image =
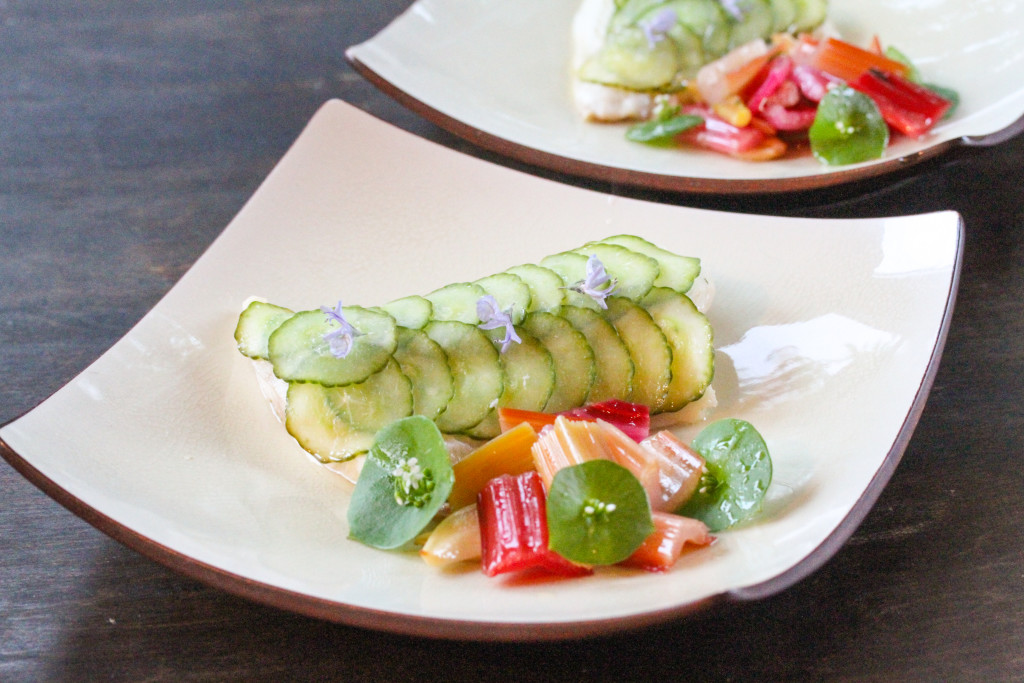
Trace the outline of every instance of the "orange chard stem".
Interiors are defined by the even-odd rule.
[[[870,69],[874,69],[907,77],[909,69],[905,64],[838,39],[829,37],[823,41],[811,61],[811,65],[824,72],[847,82],[851,82]]]
[[[532,447],[537,440],[537,434],[530,423],[523,422],[485,443],[453,466],[455,480],[448,501],[454,510],[476,502],[478,494],[490,480],[504,474],[515,475],[534,469]]]

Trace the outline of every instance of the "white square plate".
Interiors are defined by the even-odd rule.
[[[0,451],[23,474],[54,498],[115,538],[185,574],[253,600],[340,622],[407,633],[481,639],[556,638],[611,631],[681,615],[724,599],[752,599],[781,590],[820,566],[852,533],[894,470],[921,411],[941,354],[961,264],[962,225],[956,213],[864,220],[816,220],[735,215],[647,203],[569,187],[493,165],[414,137],[336,100],[325,105],[244,208],[185,276],[127,335],[80,375],[32,411],[0,429]],[[710,317],[716,331],[718,416],[747,418],[765,435],[776,466],[766,512],[754,523],[722,534],[714,546],[689,554],[666,575],[609,568],[584,579],[531,583],[486,578],[477,568],[438,572],[413,554],[377,551],[346,539],[347,482],[306,456],[271,414],[247,361],[236,351],[232,333],[243,301],[254,294],[299,310],[337,301],[371,304],[488,274],[616,233],[635,233],[677,252],[699,255],[718,289]]]
[[[928,80],[957,90],[962,100],[954,116],[920,140],[898,138],[882,159],[844,167],[825,167],[808,155],[763,163],[743,162],[713,152],[657,148],[625,141],[623,126],[585,123],[576,115],[570,94],[570,25],[579,1],[521,0],[512,3],[489,0],[419,0],[380,33],[347,51],[348,60],[375,85],[429,120],[485,148],[531,164],[589,178],[667,190],[709,193],[756,193],[819,188],[881,175],[933,156],[957,145],[994,144],[1024,129],[1024,0],[926,0],[922,2],[893,2],[886,0],[830,0],[829,19],[842,37],[864,46],[874,35],[910,56]]]

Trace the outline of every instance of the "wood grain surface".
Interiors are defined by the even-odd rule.
[[[967,239],[959,299],[940,371],[914,437],[888,488],[848,544],[819,571],[779,595],[616,636],[546,644],[477,644],[400,637],[323,622],[250,603],[178,576],[110,539],[39,492],[5,463],[0,473],[0,681],[498,681],[700,680],[705,681],[1024,681],[1024,182],[1024,137],[999,146],[948,155],[879,182],[791,196],[726,198],[661,195],[566,178],[557,179],[611,193],[719,209],[816,217],[876,216],[953,209],[965,217]],[[0,424],[15,419],[65,384],[123,335],[183,274],[236,213],[323,101],[336,97],[442,145],[511,166],[428,124],[373,88],[344,62],[343,49],[374,35],[410,4],[399,0],[197,1],[3,0],[0,11]]]

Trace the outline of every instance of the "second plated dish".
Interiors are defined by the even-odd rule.
[[[348,59],[373,83],[431,121],[483,147],[530,164],[583,177],[664,190],[707,193],[744,193],[790,191],[824,187],[883,175],[959,145],[992,144],[1018,132],[1024,124],[1024,86],[1017,76],[1024,58],[1024,2],[942,0],[926,3],[895,3],[879,1],[831,0],[828,20],[845,39],[865,46],[873,36],[909,55],[930,81],[955,89],[962,98],[954,116],[921,139],[898,139],[879,160],[843,167],[826,167],[807,155],[756,164],[693,149],[658,149],[625,140],[624,126],[586,123],[577,116],[570,96],[570,25],[578,3],[534,0],[510,3],[419,0],[378,35],[347,50]]]

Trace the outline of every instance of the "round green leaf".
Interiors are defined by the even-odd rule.
[[[889,129],[874,101],[866,95],[846,85],[840,85],[830,89],[819,103],[814,121],[808,132],[812,153],[820,161],[829,165],[843,165],[861,162],[881,157],[888,143]]]
[[[361,472],[348,509],[349,537],[373,547],[388,549],[397,548],[411,542],[432,520],[447,499],[454,481],[449,455],[440,432],[431,420],[423,416],[411,416],[391,423],[379,431]]]
[[[604,565],[617,563],[629,557],[654,530],[649,502],[642,486],[635,476],[622,466],[604,459],[589,461],[559,470],[553,479],[548,493],[547,516],[550,548],[571,561],[589,565]]]
[[[758,512],[772,477],[772,464],[765,441],[752,425],[740,419],[724,419],[711,424],[698,435],[692,445],[706,460],[706,468],[697,491],[677,513],[682,515],[695,518],[704,522],[712,532],[723,530],[749,518]]]

